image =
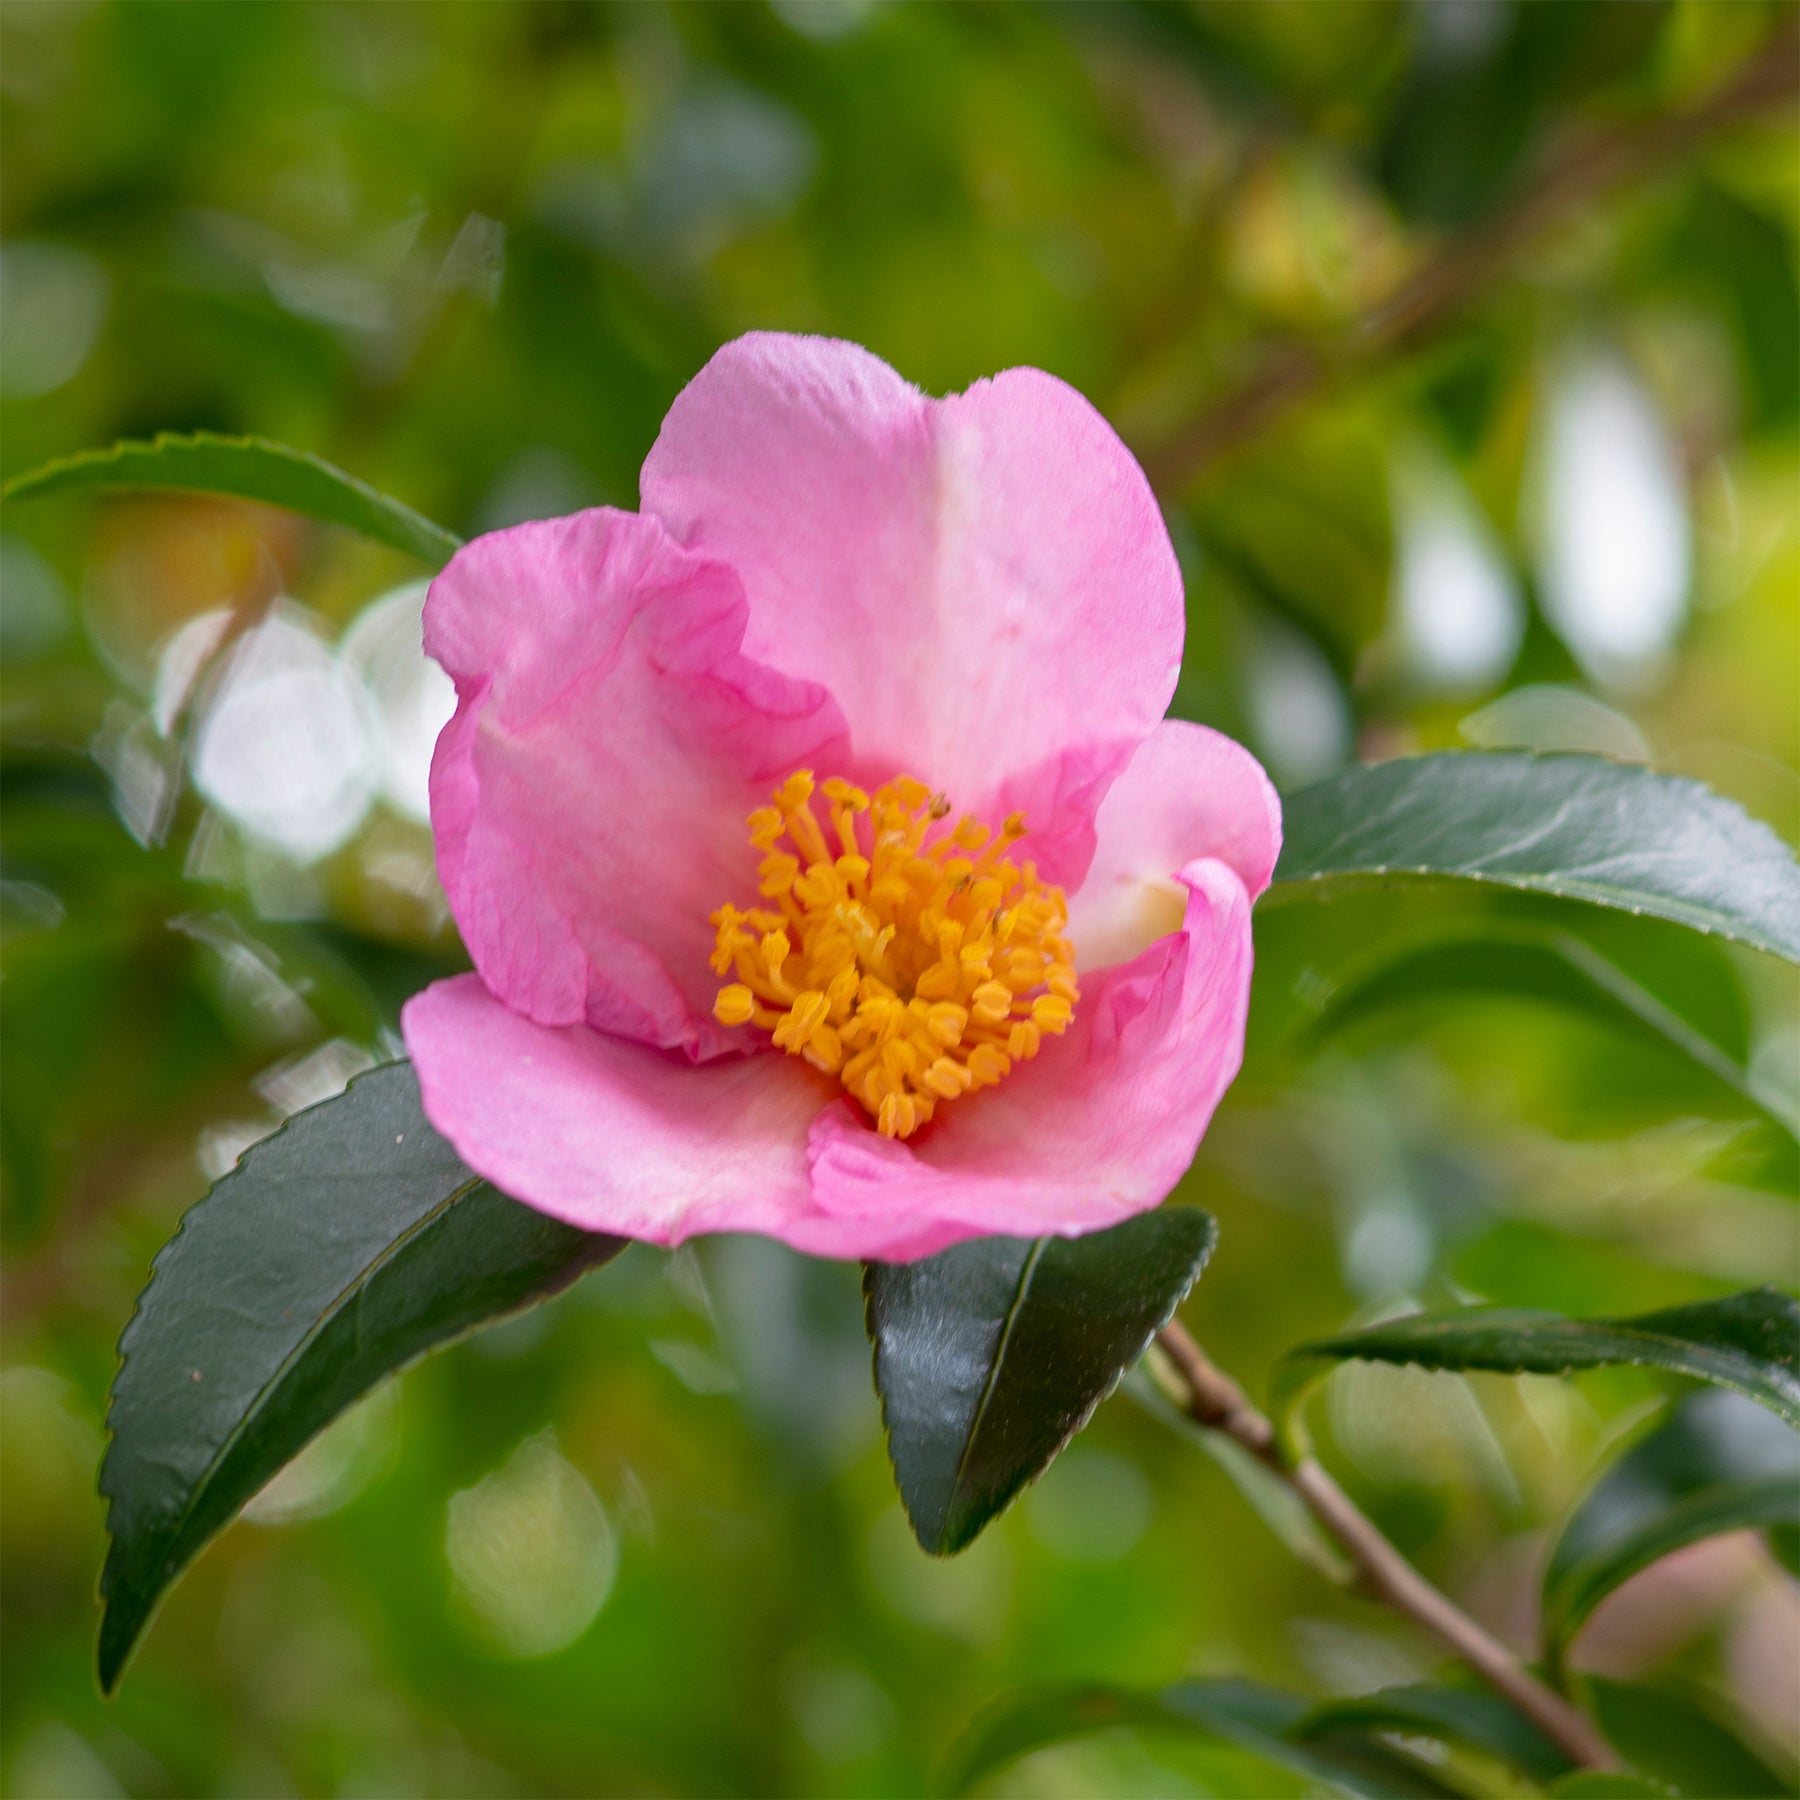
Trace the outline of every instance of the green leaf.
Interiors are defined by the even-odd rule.
[[[1694,781],[1589,756],[1470,751],[1432,754],[1350,769],[1284,799],[1284,845],[1264,906],[1417,878],[1497,884],[1668,919],[1800,962],[1800,864],[1773,831]]]
[[[1715,1717],[1698,1694],[1666,1682],[1650,1684],[1620,1682],[1594,1677],[1582,1682],[1598,1727],[1635,1771],[1693,1800],[1758,1800],[1764,1796],[1792,1796],[1796,1790],[1792,1774],[1780,1775]]]
[[[413,1068],[404,1061],[375,1069],[256,1145],[191,1209],[161,1253],[122,1340],[99,1488],[110,1504],[98,1662],[101,1685],[110,1691],[166,1589],[212,1537],[326,1424],[383,1377],[423,1352],[492,1319],[547,1298],[624,1248],[624,1240],[584,1233],[508,1200],[468,1171],[424,1119]]]
[[[1639,1774],[1596,1770],[1580,1770],[1552,1783],[1545,1792],[1556,1800],[1671,1800],[1675,1790]]]
[[[1210,1215],[1188,1207],[1165,1207],[1080,1238],[984,1238],[908,1264],[869,1263],[865,1271],[866,1319],[895,1477],[916,1537],[928,1552],[947,1555],[962,1549],[1063,1449],[1189,1291],[1212,1251],[1217,1229]]]
[[[1478,930],[1416,944],[1349,979],[1332,992],[1313,1030],[1323,1033],[1341,1029],[1389,1007],[1424,1001],[1453,1004],[1471,994],[1544,999],[1579,1010],[1633,1034],[1657,1039],[1764,1113],[1791,1135],[1800,1138],[1800,1118],[1788,1097],[1765,1088],[1736,1060],[1604,954],[1571,933],[1494,923]]]
[[[1197,1679],[1152,1692],[1071,1686],[1038,1689],[1002,1700],[973,1725],[953,1752],[945,1784],[948,1792],[958,1796],[1012,1762],[1041,1749],[1108,1730],[1124,1728],[1198,1736],[1248,1751],[1269,1763],[1324,1785],[1331,1793],[1358,1796],[1445,1796],[1460,1793],[1414,1759],[1373,1737],[1348,1736],[1328,1744],[1311,1745],[1297,1739],[1312,1711],[1304,1698],[1247,1681]]]
[[[1597,1605],[1624,1581],[1672,1551],[1711,1535],[1749,1527],[1800,1524],[1800,1437],[1736,1394],[1711,1390],[1693,1396],[1678,1406],[1667,1422],[1618,1460],[1568,1520],[1550,1556],[1543,1585],[1543,1617],[1547,1654],[1554,1663]]]
[[[1291,1554],[1332,1582],[1346,1587],[1356,1577],[1354,1568],[1326,1535],[1300,1494],[1285,1480],[1224,1432],[1203,1428],[1173,1402],[1149,1372],[1156,1369],[1161,1350],[1153,1344],[1141,1367],[1125,1376],[1121,1390],[1165,1426],[1180,1435],[1218,1465],[1249,1506]]]
[[[1770,1529],[1767,1535],[1768,1548],[1773,1556],[1790,1575],[1800,1578],[1800,1526],[1781,1524]]]
[[[406,553],[436,569],[448,561],[462,543],[458,537],[399,502],[314,455],[265,440],[197,433],[190,435],[161,434],[151,441],[132,441],[59,459],[13,478],[0,489],[0,500],[17,501],[63,493],[112,489],[172,489],[228,495],[274,505],[351,530]]]
[[[1479,1689],[1421,1684],[1380,1690],[1364,1696],[1327,1701],[1314,1708],[1294,1729],[1303,1740],[1333,1737],[1348,1730],[1394,1732],[1437,1739],[1482,1751],[1524,1772],[1539,1783],[1550,1782],[1571,1768],[1570,1757],[1499,1696]]]
[[[1272,1394],[1278,1425],[1291,1435],[1298,1401],[1335,1361],[1356,1360],[1415,1365],[1435,1370],[1554,1374],[1619,1364],[1652,1367],[1743,1392],[1800,1429],[1800,1304],[1769,1287],[1713,1301],[1616,1320],[1578,1320],[1542,1310],[1506,1307],[1475,1307],[1444,1314],[1410,1316],[1301,1346],[1277,1365]]]

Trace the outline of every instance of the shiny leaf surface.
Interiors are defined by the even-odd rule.
[[[624,1248],[623,1240],[580,1232],[507,1199],[468,1171],[424,1119],[410,1063],[374,1069],[256,1145],[189,1212],[160,1254],[122,1342],[109,1419],[111,1438],[100,1476],[111,1542],[101,1581],[100,1679],[110,1690],[165,1591],[211,1538],[325,1425],[385,1376],[431,1347],[553,1294]]]
[[[1408,1317],[1308,1344],[1290,1353],[1276,1369],[1273,1400],[1279,1419],[1287,1427],[1305,1390],[1336,1361],[1359,1360],[1418,1366],[1435,1370],[1559,1374],[1611,1365],[1652,1367],[1740,1391],[1800,1428],[1800,1304],[1773,1289],[1765,1287],[1714,1301],[1621,1319],[1577,1320],[1550,1312],[1510,1307],[1476,1307],[1449,1313]]]
[[[1800,864],[1772,830],[1694,781],[1596,757],[1498,752],[1437,753],[1352,768],[1284,799],[1284,846],[1265,905],[1329,895],[1346,887],[1424,879],[1490,883],[1665,918],[1800,962]]]
[[[1213,1219],[1195,1208],[1163,1207],[1083,1238],[984,1238],[909,1264],[868,1264],[865,1274],[866,1317],[893,1467],[907,1513],[921,1546],[937,1555],[958,1552],[1056,1457],[1173,1313],[1204,1267],[1217,1235]]]

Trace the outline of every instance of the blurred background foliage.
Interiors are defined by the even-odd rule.
[[[1191,627],[1177,710],[1243,736],[1288,786],[1362,757],[1457,745],[1592,749],[1704,778],[1793,840],[1800,831],[1800,321],[1793,15],[1755,0],[1374,0],[1004,5],[831,0],[627,5],[7,2],[0,12],[0,463],[9,475],[56,453],[167,428],[253,432],[317,451],[465,533],[636,495],[635,474],[672,396],[721,341],[754,326],[852,337],[934,392],[1032,362],[1087,391],[1146,458],[1184,561]],[[256,507],[164,496],[11,508],[0,536],[4,671],[4,1404],[0,1782],[11,1795],[914,1793],[931,1789],[954,1737],[988,1698],[1030,1681],[1242,1674],[1341,1695],[1432,1671],[1434,1647],[1286,1556],[1212,1462],[1123,1398],[968,1556],[934,1564],[910,1543],[879,1442],[855,1272],[746,1239],[629,1255],[548,1308],[431,1358],[332,1429],[175,1592],[113,1705],[91,1677],[102,1512],[93,1487],[114,1344],[156,1245],[243,1145],[395,1048],[399,1001],[460,958],[431,867],[422,768],[445,698],[416,649],[420,570],[397,555]],[[1724,1081],[1567,975],[1568,915],[1514,901],[1424,896],[1261,915],[1250,1057],[1186,1187],[1222,1219],[1223,1245],[1186,1317],[1252,1390],[1286,1344],[1412,1303],[1484,1299],[1620,1312],[1798,1276],[1795,988],[1760,959],[1633,918],[1580,920],[1578,943],[1745,1072]],[[1348,1367],[1316,1408],[1330,1459],[1403,1548],[1501,1634],[1526,1645],[1547,1533],[1662,1401],[1649,1380],[1475,1381]],[[1800,1731],[1800,1589],[1747,1535],[1704,1542],[1637,1578],[1595,1618],[1575,1663],[1693,1699],[1789,1768]],[[1302,1792],[1245,1757],[1117,1734],[1040,1755],[997,1783],[1020,1795]]]

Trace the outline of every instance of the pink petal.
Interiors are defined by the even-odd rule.
[[[1189,898],[1179,932],[1159,940],[1133,962],[1083,979],[1085,994],[1070,1032],[994,1087],[957,1101],[910,1142],[884,1139],[839,1106],[821,1113],[812,1127],[809,1149],[813,1203],[845,1223],[888,1232],[889,1249],[859,1253],[897,1259],[928,1254],[964,1238],[986,1234],[1082,1235],[1160,1203],[1186,1171],[1217,1103],[1240,1066],[1251,970],[1250,903],[1243,882],[1222,862],[1201,859],[1180,871]]]
[[[643,503],[688,547],[727,562],[741,575],[752,608],[745,652],[789,674],[825,684],[849,718],[860,776],[875,780],[902,769],[948,792],[954,806],[993,817],[1022,808],[1033,826],[1032,851],[1053,879],[1077,881],[1092,851],[1092,815],[1108,783],[1167,708],[1185,634],[1181,579],[1161,514],[1141,470],[1110,427],[1080,394],[1042,371],[1015,368],[942,401],[929,400],[868,351],[838,341],[755,333],[723,347],[676,400],[642,472]]]
[[[1252,901],[1266,888],[1281,848],[1280,799],[1260,765],[1240,744],[1208,727],[1169,719],[1155,729],[1108,791],[1096,821],[1098,844],[1093,863],[1071,903],[1070,933],[1077,949],[1077,967],[1085,973],[1128,961],[1160,936],[1178,928],[1188,898],[1178,872],[1203,856],[1221,861],[1236,873]]]
[[[745,901],[755,871],[744,819],[796,765],[841,763],[848,754],[841,714],[821,687],[762,667],[740,651],[748,609],[733,572],[676,546],[655,519],[600,509],[495,533],[466,545],[433,583],[425,613],[425,646],[455,678],[460,705],[436,746],[430,794],[441,876],[474,964],[494,996],[543,1025],[585,1024],[706,1057],[728,1046],[709,1014],[717,984],[707,965],[713,937],[707,916],[725,900]]]
[[[701,1231],[744,1230],[786,1236],[789,1221],[810,1211],[805,1150],[807,1128],[836,1087],[797,1059],[775,1054],[694,1065],[676,1055],[578,1026],[554,1028],[535,1024],[492,997],[474,974],[436,983],[410,1000],[403,1010],[403,1034],[419,1076],[426,1115],[468,1166],[526,1204],[583,1228],[671,1245]]]

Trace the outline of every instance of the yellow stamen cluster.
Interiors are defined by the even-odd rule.
[[[771,1032],[774,1044],[838,1079],[887,1136],[906,1138],[927,1122],[940,1104],[1000,1081],[1016,1063],[1036,1055],[1043,1035],[1064,1032],[1079,997],[1063,892],[1041,882],[1031,861],[1015,864],[1006,853],[1026,832],[1023,814],[1010,815],[997,834],[971,816],[941,830],[949,804],[918,781],[903,775],[871,796],[839,779],[822,783],[830,831],[814,812],[812,771],[794,773],[748,822],[765,904],[745,911],[728,904],[710,916],[717,933],[712,968],[735,979],[718,994],[714,1015],[727,1026],[753,1025]]]

